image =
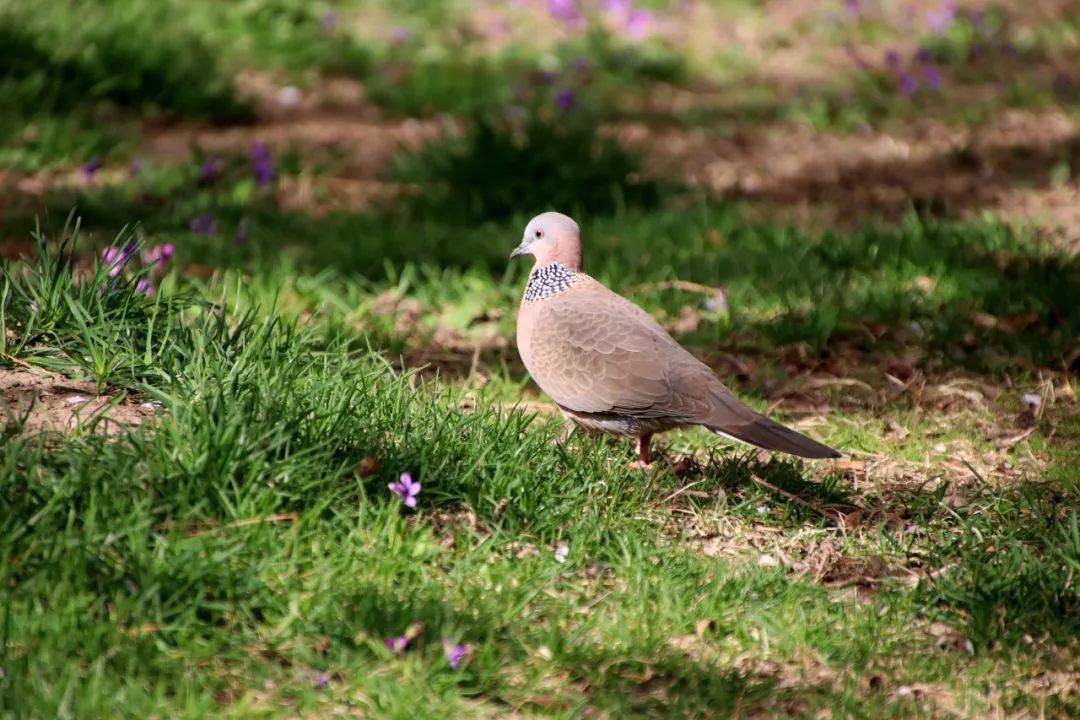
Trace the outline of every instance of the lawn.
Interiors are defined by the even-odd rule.
[[[1032,8],[920,2],[903,12],[889,3],[267,2],[48,2],[0,6],[0,420],[0,717],[1074,717],[1080,714],[1080,312],[1080,219],[1080,15],[1065,1]],[[530,216],[551,208],[574,214],[583,228],[588,272],[648,310],[749,404],[844,452],[842,461],[797,461],[687,430],[664,435],[650,469],[633,468],[630,443],[579,436],[560,446],[557,408],[530,382],[514,348],[514,314],[529,267],[506,259]],[[420,484],[414,509],[389,487],[406,475]]]

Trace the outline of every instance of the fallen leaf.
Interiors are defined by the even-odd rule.
[[[697,330],[701,323],[701,316],[697,309],[688,305],[681,308],[677,317],[673,322],[669,324],[669,329],[676,334],[683,334],[692,332]]]
[[[843,524],[846,529],[851,530],[856,529],[861,523],[863,519],[863,514],[861,510],[855,510],[851,512],[843,515]]]
[[[689,455],[684,455],[677,458],[672,467],[672,472],[677,476],[686,474],[690,472],[694,469],[694,458]]]
[[[855,460],[844,460],[836,462],[835,467],[846,475],[855,476],[865,475],[866,471],[866,462]]]
[[[366,456],[359,461],[358,470],[359,477],[363,478],[371,476],[381,468],[381,463],[376,457]]]

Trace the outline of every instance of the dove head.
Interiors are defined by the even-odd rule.
[[[582,271],[582,250],[579,227],[572,218],[557,212],[547,212],[533,218],[526,227],[523,239],[509,257],[513,258],[522,255],[530,255],[534,257],[536,266],[541,266],[556,262],[560,263],[573,272]]]

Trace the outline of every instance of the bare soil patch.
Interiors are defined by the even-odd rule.
[[[0,420],[0,433],[7,434],[19,427],[23,435],[36,435],[44,433],[69,433],[86,427],[110,435],[122,432],[124,428],[147,422],[160,412],[160,408],[152,403],[137,403],[119,394],[99,394],[91,382],[70,380],[60,375],[35,368],[0,368],[0,409],[5,411]]]
[[[1041,225],[1075,249],[1080,247],[1080,179],[1056,178],[1053,170],[1063,162],[1080,167],[1080,120],[1059,110],[1035,111],[1011,110],[982,127],[955,127],[930,119],[918,121],[899,134],[872,130],[852,135],[822,133],[802,124],[741,128],[732,138],[721,137],[705,129],[657,128],[640,122],[613,128],[619,138],[643,150],[658,173],[680,168],[687,181],[725,195],[762,202],[768,207],[780,206],[793,216],[813,217],[848,227],[875,215],[895,220],[913,208],[937,214],[971,215],[987,210]]]

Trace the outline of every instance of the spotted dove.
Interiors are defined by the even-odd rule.
[[[518,312],[517,343],[522,360],[533,378],[573,424],[590,432],[606,432],[637,439],[639,460],[645,466],[649,461],[649,443],[653,434],[678,427],[700,425],[713,432],[763,448],[810,458],[840,457],[838,452],[774,421],[739,402],[709,368],[680,346],[649,314],[583,272],[580,230],[572,218],[550,211],[533,218],[526,227],[523,240],[510,256],[531,255],[535,259]]]

